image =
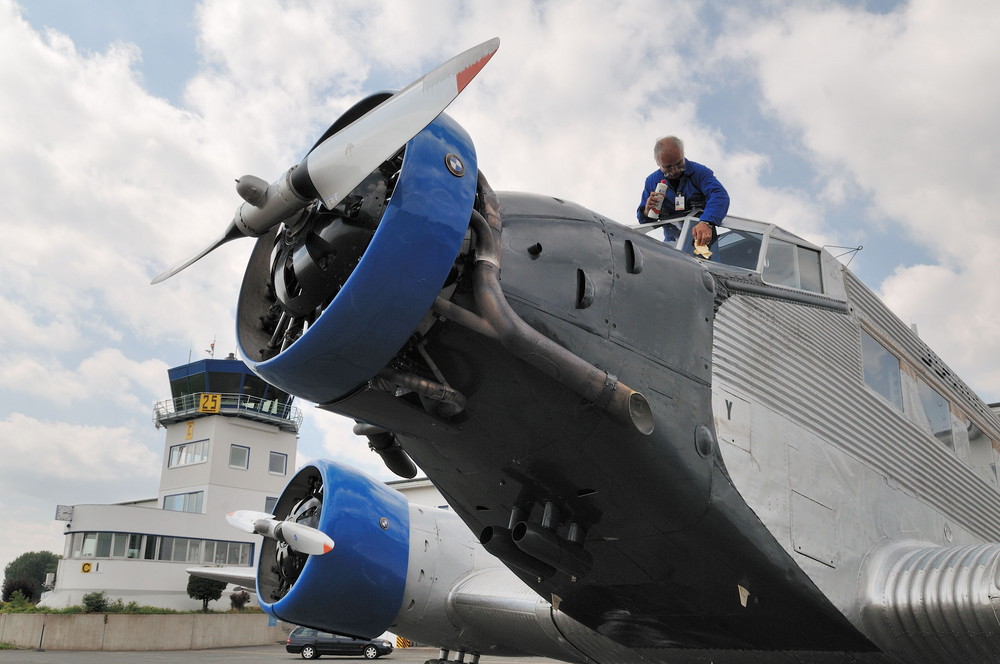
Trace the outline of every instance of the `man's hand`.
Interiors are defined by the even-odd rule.
[[[702,221],[693,227],[692,232],[692,237],[695,246],[702,245],[707,245],[711,242],[712,234],[712,225]]]
[[[645,213],[648,214],[651,209],[658,209],[662,210],[662,204],[665,197],[665,193],[658,193],[653,190],[648,197],[645,206]]]

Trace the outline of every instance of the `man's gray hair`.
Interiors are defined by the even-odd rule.
[[[682,140],[675,136],[667,136],[657,139],[654,145],[654,157],[658,156],[662,149],[667,145],[671,145],[675,147],[680,151],[683,156],[684,152],[684,145]]]

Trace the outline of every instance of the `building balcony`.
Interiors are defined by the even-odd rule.
[[[154,405],[153,422],[157,427],[214,415],[242,418],[275,426],[284,431],[298,433],[303,419],[302,411],[298,408],[281,402],[275,399],[263,399],[242,394],[234,394],[199,392],[159,402]]]

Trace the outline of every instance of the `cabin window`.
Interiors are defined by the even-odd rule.
[[[987,481],[996,486],[998,482],[996,455],[994,451],[994,442],[973,422],[965,419],[964,423],[968,434],[970,465]]]
[[[861,334],[862,358],[864,380],[867,385],[886,399],[898,410],[902,411],[902,395],[899,359],[890,352],[878,341],[862,329]]]
[[[818,293],[822,293],[822,281],[819,251],[771,237],[768,244],[762,276],[764,281],[771,284],[785,286]]]
[[[934,436],[938,441],[954,450],[954,444],[949,403],[945,398],[918,377],[915,382],[916,386],[917,399],[912,408],[911,419]]]

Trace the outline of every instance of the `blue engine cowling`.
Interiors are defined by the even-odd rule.
[[[406,499],[399,493],[355,469],[325,459],[304,467],[292,478],[274,508],[278,519],[291,519],[321,530],[334,540],[334,549],[325,555],[309,556],[291,551],[285,544],[266,541],[258,563],[257,590],[261,607],[267,613],[281,620],[341,634],[370,638],[382,634],[399,611],[405,589],[409,550],[409,511]]]
[[[384,368],[419,326],[451,274],[467,232],[476,193],[478,170],[475,150],[469,135],[444,113],[407,143],[397,172],[394,160],[386,161],[344,204],[328,211],[314,204],[306,221],[290,220],[280,233],[273,232],[259,239],[245,274],[237,312],[237,341],[251,369],[271,384],[299,397],[322,404],[349,394]],[[308,283],[292,272],[304,269],[311,275]],[[319,291],[302,297],[303,287]],[[321,239],[308,245],[310,237]]]

